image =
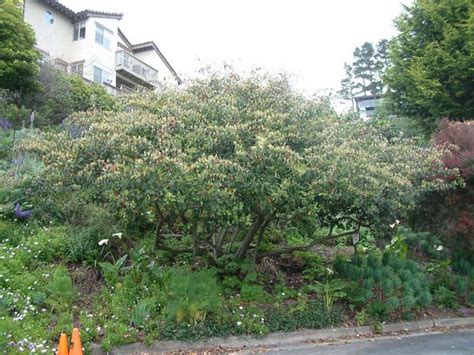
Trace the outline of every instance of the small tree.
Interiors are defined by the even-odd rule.
[[[40,57],[39,52],[34,49],[35,41],[34,33],[30,26],[23,21],[22,8],[22,2],[15,0],[0,0],[0,88],[6,89],[14,93],[18,93],[20,98],[24,94],[36,90],[38,87],[36,78],[38,71],[38,67],[37,63]]]

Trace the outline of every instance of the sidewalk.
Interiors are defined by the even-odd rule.
[[[334,343],[309,343],[293,344],[287,347],[274,348],[265,350],[267,355],[291,355],[295,354],[302,355],[352,355],[356,354],[401,355],[469,355],[473,354],[474,344],[474,328],[462,329],[449,328],[448,330],[406,334],[393,336],[381,336],[358,339],[340,340]]]
[[[273,333],[261,338],[257,338],[249,336],[243,337],[213,338],[195,342],[171,341],[155,342],[150,348],[140,343],[132,344],[119,347],[111,351],[110,355],[138,354],[143,355],[160,354],[170,352],[178,352],[191,351],[203,353],[231,353],[251,351],[253,349],[261,351],[263,347],[266,351],[268,351],[291,347],[292,345],[306,343],[315,343],[333,341],[340,339],[347,339],[374,336],[371,327],[367,326],[334,328],[315,330],[308,330],[286,333]],[[384,327],[384,334],[418,332],[431,332],[440,329],[463,327],[474,327],[474,317],[468,317],[464,318],[449,318],[408,322],[386,324]],[[92,355],[101,355],[105,354],[98,345],[94,345],[92,349]]]

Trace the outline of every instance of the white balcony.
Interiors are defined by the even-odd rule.
[[[156,87],[158,84],[158,71],[145,63],[133,55],[123,50],[116,51],[116,72],[124,76],[141,85],[149,87]]]

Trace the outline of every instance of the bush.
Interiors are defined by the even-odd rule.
[[[208,270],[193,272],[182,270],[177,270],[169,280],[166,286],[166,297],[163,312],[169,319],[179,323],[196,324],[205,320],[209,313],[217,312],[221,305],[220,288],[214,276],[214,273]]]
[[[406,243],[411,254],[415,256],[419,253],[421,253],[433,259],[439,260],[449,257],[449,251],[442,245],[442,241],[440,237],[434,233],[428,232],[416,232],[404,227],[399,227],[398,234],[403,240]]]
[[[50,305],[60,314],[62,310],[68,310],[72,305],[74,294],[73,286],[72,281],[68,274],[67,270],[64,268],[58,268],[53,274],[51,279],[48,285],[49,301]]]
[[[42,126],[59,124],[67,117],[76,112],[96,110],[116,110],[119,106],[117,101],[114,97],[107,93],[103,87],[95,83],[87,83],[80,77],[76,75],[69,75],[58,69],[51,63],[46,62],[41,65],[40,70],[39,80],[41,88],[40,92],[27,96],[24,100],[24,104],[36,112],[35,122]]]
[[[347,298],[358,310],[365,306],[368,314],[375,320],[384,320],[397,313],[402,313],[405,317],[409,316],[414,309],[426,307],[431,304],[432,299],[429,287],[429,280],[420,267],[414,261],[399,257],[386,251],[381,258],[373,255],[365,256],[355,255],[349,263],[341,258],[336,259],[334,266],[339,275],[352,283],[347,292]]]
[[[430,288],[437,301],[438,305],[445,308],[450,308],[454,307],[454,303],[461,302],[469,303],[470,293],[474,291],[474,279],[470,263],[458,255],[455,255],[452,262],[448,259],[427,265],[427,269],[431,275],[431,281]],[[454,300],[449,300],[454,297]]]
[[[75,112],[94,111],[98,110],[102,111],[119,110],[121,106],[115,97],[107,93],[104,87],[95,83],[88,83],[79,76],[66,74],[61,70],[56,68],[52,63],[47,62],[41,64],[38,78],[39,90],[33,91],[22,96],[20,104],[16,97],[10,93],[0,91],[0,119],[6,119],[10,121],[15,129],[19,129],[23,126],[30,127],[30,117],[31,112],[35,112],[33,125],[36,127],[53,126],[60,124],[63,120]]]
[[[69,251],[69,259],[74,262],[85,262],[90,265],[97,266],[98,262],[106,260],[114,256],[120,256],[123,250],[127,250],[122,240],[113,235],[119,233],[123,230],[120,224],[112,213],[107,209],[90,203],[86,203],[82,205],[76,205],[73,200],[72,205],[66,205],[62,212],[69,212],[64,215],[65,221],[72,224],[71,228],[74,232],[75,238],[70,240]],[[99,242],[105,239],[110,241],[105,245],[99,245]]]
[[[440,286],[435,290],[434,291],[433,296],[436,306],[440,308],[451,308],[453,309],[458,308],[456,293],[442,286]]]
[[[318,329],[334,325],[339,323],[341,319],[340,311],[334,310],[328,313],[325,308],[320,302],[310,301],[306,304],[292,307],[286,306],[279,308],[270,308],[265,314],[265,323],[271,332],[283,331],[288,332],[303,329]]]

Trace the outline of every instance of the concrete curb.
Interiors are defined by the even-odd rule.
[[[189,350],[196,350],[214,348],[230,348],[236,351],[260,347],[273,348],[299,343],[310,342],[316,342],[326,340],[333,340],[342,338],[364,336],[369,336],[373,334],[371,327],[367,326],[359,327],[346,327],[312,330],[306,330],[287,333],[273,333],[261,338],[256,338],[251,336],[220,338],[210,338],[205,340],[193,342],[177,341],[171,341],[155,342],[150,348],[141,343],[131,344],[119,347],[107,354],[114,355],[137,354],[145,355],[158,354],[165,352]],[[403,331],[425,331],[440,327],[447,327],[474,326],[474,317],[467,317],[463,318],[449,318],[385,324],[384,326],[383,333],[389,333]],[[108,353],[102,351],[99,345],[94,344],[91,349],[91,354],[96,355],[104,355]]]

